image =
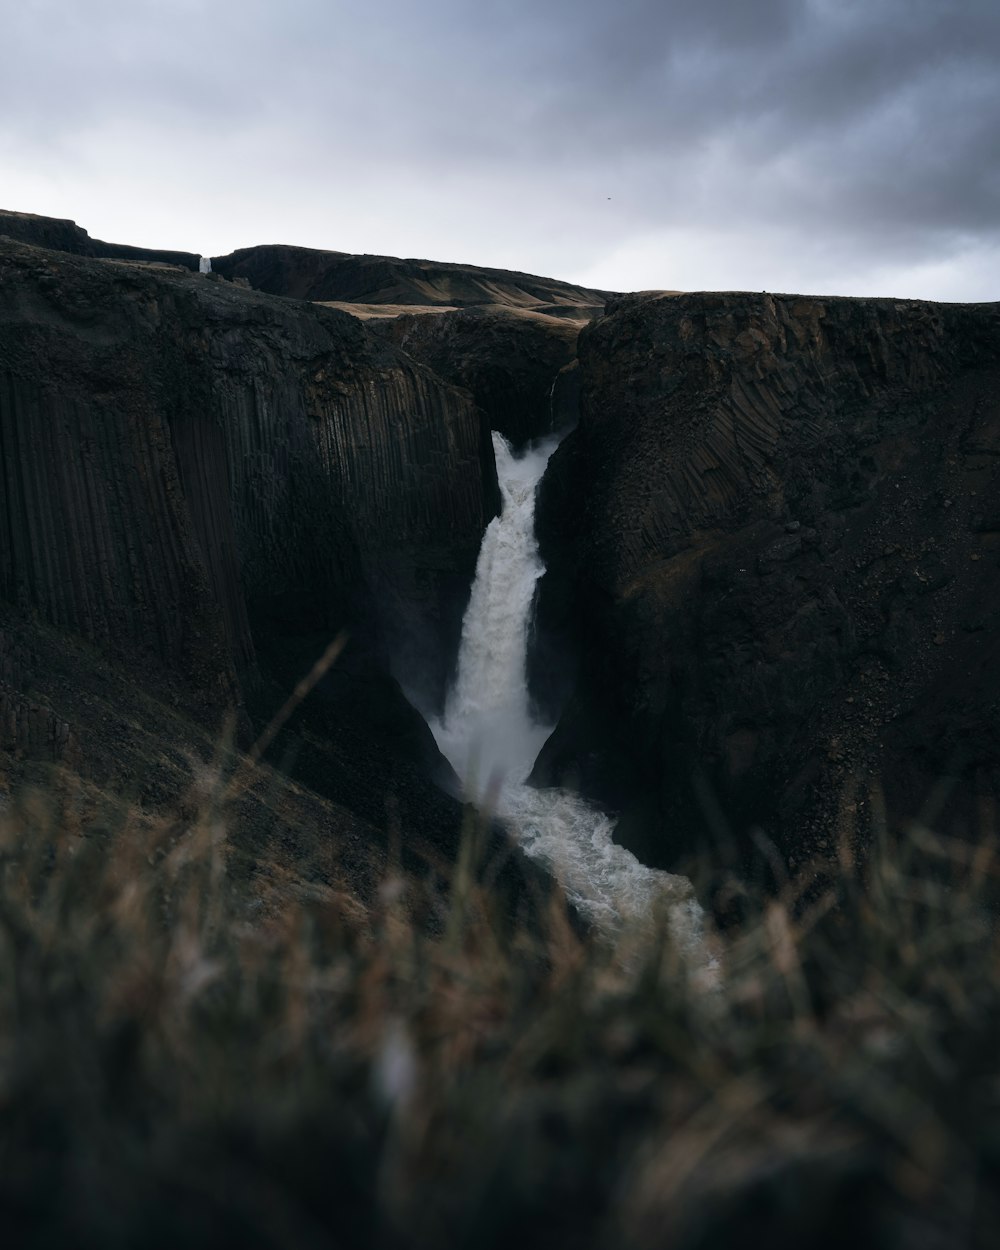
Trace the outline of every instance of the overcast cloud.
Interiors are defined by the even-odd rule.
[[[994,0],[637,0],[379,0],[4,0],[0,116],[0,206],[74,218],[97,237],[215,254],[262,241],[503,265],[613,288],[748,288],[979,299],[1000,299],[1000,2]]]

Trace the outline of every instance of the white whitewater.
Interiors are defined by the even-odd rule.
[[[485,801],[511,826],[526,853],[547,862],[579,909],[606,932],[617,933],[625,924],[648,923],[665,906],[673,934],[694,954],[702,954],[702,914],[688,879],[649,868],[612,841],[613,820],[572,793],[554,789],[537,790],[525,784],[536,756],[553,727],[536,724],[531,718],[526,673],[528,630],[536,583],[543,571],[534,531],[535,491],[558,439],[548,440],[517,458],[503,436],[492,433],[502,500],[502,514],[491,522],[484,534],[470,600],[464,619],[456,680],[441,720],[430,725],[441,748],[475,800]]]
[[[202,274],[207,274],[212,272],[212,266],[210,257],[201,256],[199,259],[199,272]]]

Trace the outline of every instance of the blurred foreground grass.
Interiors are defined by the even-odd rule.
[[[581,934],[557,897],[515,926],[474,881],[466,855],[448,891],[389,871],[372,906],[325,886],[271,887],[250,899],[226,878],[233,783],[219,769],[202,774],[183,818],[152,817],[129,805],[96,812],[67,779],[47,790],[26,791],[0,810],[0,1238],[7,1247],[283,1247],[720,1247],[939,1247],[996,1245],[1000,1234],[1000,952],[993,911],[998,882],[997,845],[948,844],[917,828],[893,846],[877,830],[863,871],[845,851],[839,879],[828,888],[805,876],[776,897],[742,897],[740,926],[709,938],[717,950],[722,987],[708,990],[672,946],[665,916],[614,944]]]

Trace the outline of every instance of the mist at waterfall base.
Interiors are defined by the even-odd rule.
[[[548,438],[517,457],[501,434],[492,435],[503,509],[485,530],[463,628],[455,682],[447,698],[443,715],[430,723],[438,745],[464,783],[468,797],[493,812],[511,828],[526,853],[547,863],[579,910],[603,930],[614,935],[626,924],[651,922],[665,906],[673,935],[689,951],[701,947],[702,914],[688,879],[645,866],[612,839],[613,819],[568,790],[532,788],[525,783],[538,753],[553,727],[532,720],[527,679],[527,642],[536,584],[544,570],[533,529],[536,490],[559,437]]]

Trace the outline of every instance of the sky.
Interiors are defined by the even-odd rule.
[[[251,244],[276,242],[514,268],[608,289],[742,289],[968,300],[1000,299],[1000,0],[563,0],[0,0],[0,207],[74,219],[97,238],[216,255]]]

